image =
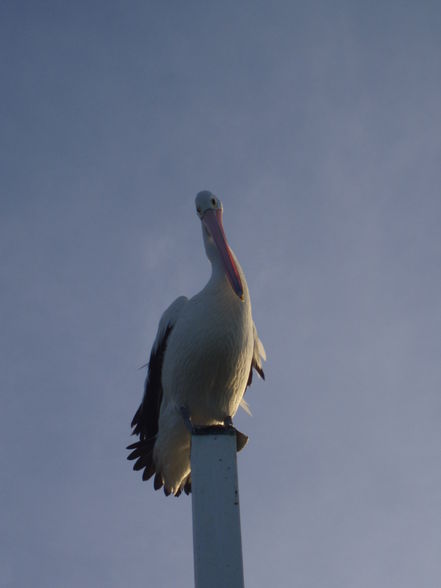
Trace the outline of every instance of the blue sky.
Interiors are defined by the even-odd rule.
[[[191,500],[166,498],[132,472],[125,458],[130,420],[141,398],[144,374],[136,368],[146,361],[161,312],[179,295],[197,293],[210,275],[193,202],[197,191],[209,188],[223,200],[225,232],[247,275],[255,320],[267,351],[266,383],[256,382],[246,395],[254,415],[239,414],[236,425],[251,437],[239,460],[245,575],[248,586],[437,588],[441,575],[441,522],[439,313],[440,267],[441,8],[434,2],[230,2],[5,2],[1,2],[0,201],[1,310],[0,505],[0,587],[117,587],[127,585],[192,586]]]

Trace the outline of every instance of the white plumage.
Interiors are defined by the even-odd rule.
[[[150,358],[149,368],[143,400],[132,422],[134,432],[141,440],[129,447],[133,450],[128,459],[137,459],[133,469],[144,469],[143,479],[148,479],[155,473],[155,490],[163,485],[165,493],[179,495],[184,489],[187,493],[191,490],[190,449],[191,434],[182,415],[188,414],[193,426],[209,426],[223,423],[235,415],[240,404],[247,410],[243,395],[251,380],[253,367],[263,377],[261,359],[265,359],[265,352],[252,319],[250,298],[244,274],[236,258],[227,244],[222,225],[222,204],[210,191],[199,192],[196,198],[196,208],[202,224],[203,239],[207,255],[212,265],[212,275],[206,286],[194,298],[179,297],[162,315]]]

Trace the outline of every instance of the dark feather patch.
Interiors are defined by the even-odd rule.
[[[136,442],[126,447],[127,450],[129,450],[137,448],[139,444],[139,441]]]
[[[252,362],[250,369],[249,375],[246,387],[247,387],[251,386],[253,377],[253,364]]]
[[[247,387],[251,385],[253,377],[253,369],[257,370],[256,371],[263,380],[265,380],[265,377],[263,369],[258,365],[256,361],[253,360],[250,367],[249,378],[248,376]]]
[[[134,460],[143,455],[147,455],[152,453],[155,440],[153,439],[146,439],[148,440],[139,441],[127,447],[127,449],[134,449],[127,457],[128,460]]]
[[[191,492],[191,477],[189,476],[184,486],[184,491],[186,495],[189,495]]]
[[[134,470],[138,471],[146,467],[150,466],[152,462],[152,458],[151,454],[147,454],[140,457],[139,457],[133,467]]]
[[[143,475],[142,477],[143,481],[146,481],[150,479],[155,472],[155,466],[152,459],[152,461],[151,464],[144,469]]]
[[[155,437],[158,431],[158,425],[159,415],[163,392],[161,379],[163,360],[167,345],[167,340],[173,327],[168,326],[166,330],[163,338],[156,350],[152,350],[148,366],[148,373],[146,378],[144,394],[142,402],[134,416],[131,425],[134,429],[132,434],[139,435],[141,441],[142,440]]]
[[[154,488],[155,490],[159,490],[163,485],[162,475],[160,473],[156,473],[154,480]]]
[[[145,383],[143,399],[131,422],[132,434],[140,436],[138,441],[128,446],[127,450],[132,450],[127,459],[136,461],[133,467],[134,471],[144,469],[143,480],[149,480],[155,473],[154,485],[155,491],[163,486],[162,475],[156,469],[153,458],[153,450],[158,430],[159,415],[163,392],[161,377],[162,377],[162,367],[168,340],[172,327],[168,326],[160,343],[156,349],[152,349],[148,366],[148,371]]]

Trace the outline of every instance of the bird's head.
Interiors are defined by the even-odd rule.
[[[205,190],[198,193],[195,200],[197,214],[201,220],[203,229],[204,238],[207,254],[210,260],[214,262],[213,255],[217,256],[230,283],[233,290],[242,301],[244,298],[244,292],[241,279],[233,256],[227,242],[222,223],[222,216],[223,208],[220,199],[210,192]]]
[[[222,203],[219,198],[207,190],[198,193],[195,200],[196,210],[198,215],[201,220],[203,219],[206,212],[211,211],[223,211]]]

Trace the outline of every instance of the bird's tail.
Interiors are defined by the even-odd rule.
[[[128,446],[127,449],[132,451],[126,459],[133,461],[136,460],[133,466],[134,471],[144,470],[142,477],[143,481],[149,480],[155,473],[154,484],[154,489],[158,491],[164,484],[163,477],[161,473],[156,470],[156,466],[153,457],[153,450],[156,438],[155,437],[147,439],[142,439]],[[234,428],[236,433],[236,445],[238,453],[244,448],[248,441],[248,436]],[[183,490],[187,495],[191,493],[191,474],[189,474],[184,481],[175,496],[179,496]],[[171,492],[168,488],[164,486],[165,495],[169,495]]]

